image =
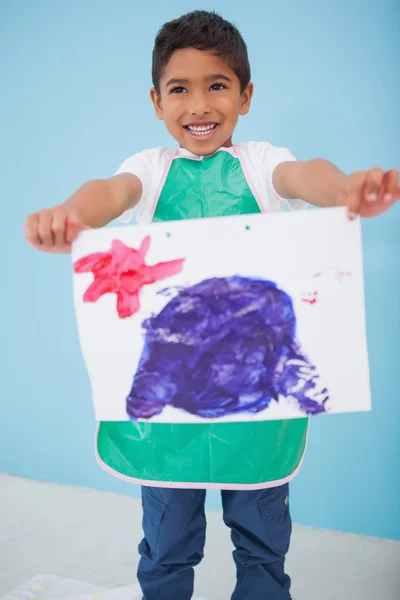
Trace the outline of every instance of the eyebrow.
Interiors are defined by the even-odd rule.
[[[182,85],[187,84],[191,81],[190,80],[185,78],[172,78],[164,85],[169,86],[173,84],[178,85]],[[218,80],[218,79],[226,81],[231,83],[232,81],[227,75],[221,74],[213,74],[206,77],[206,80],[210,81],[213,80]]]

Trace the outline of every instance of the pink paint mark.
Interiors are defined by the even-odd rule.
[[[323,281],[327,279],[337,281],[340,285],[348,278],[353,276],[352,271],[342,271],[335,267],[329,267],[321,271],[317,272],[312,275],[312,279],[318,279],[323,280],[320,282],[315,282],[318,291],[307,292],[302,294],[301,300],[311,305],[316,304],[319,299],[319,292],[324,288]]]
[[[83,297],[84,302],[96,302],[103,294],[112,293],[117,294],[117,311],[120,318],[128,318],[140,310],[140,292],[143,287],[174,275],[182,271],[184,259],[179,259],[150,266],[145,264],[145,258],[150,246],[150,237],[146,236],[138,250],[129,247],[119,240],[113,240],[110,251],[93,253],[82,258],[74,264],[74,273],[80,273],[93,272],[94,280],[85,293]]]
[[[343,283],[344,279],[349,278],[347,277],[352,277],[352,273],[349,271],[341,271],[337,270],[335,274],[335,278],[339,280],[340,283]]]
[[[311,292],[303,293],[302,296],[301,300],[304,302],[312,305],[316,303],[318,299],[318,292],[316,291]]]
[[[333,275],[334,278],[339,280],[341,283],[345,278],[350,277],[352,277],[352,273],[349,271],[341,271],[335,267],[329,267],[324,271],[315,273],[312,277],[314,279],[324,276],[329,276],[329,274]]]

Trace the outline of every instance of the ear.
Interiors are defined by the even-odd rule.
[[[163,110],[162,106],[161,97],[155,88],[151,88],[150,93],[151,100],[153,104],[155,110],[156,116],[159,120],[163,120]]]
[[[239,114],[241,115],[245,115],[249,112],[254,89],[254,85],[250,82],[242,93],[240,99],[240,107]]]

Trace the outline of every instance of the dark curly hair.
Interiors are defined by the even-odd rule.
[[[180,49],[193,48],[198,50],[211,52],[224,60],[239,79],[242,92],[247,87],[251,76],[247,47],[240,33],[236,27],[214,12],[202,11],[194,11],[163,25],[156,38],[153,51],[152,72],[153,85],[159,95],[160,91],[160,80],[165,68],[174,52]]]

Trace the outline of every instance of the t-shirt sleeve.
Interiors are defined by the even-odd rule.
[[[126,223],[130,222],[133,215],[137,210],[139,206],[146,202],[151,187],[152,169],[152,158],[151,151],[146,150],[142,152],[137,153],[123,161],[123,162],[114,174],[115,175],[126,173],[134,174],[138,177],[142,185],[142,195],[139,203],[135,207],[124,212],[118,219],[121,223]]]
[[[269,197],[281,205],[288,204],[290,208],[296,210],[307,208],[307,203],[299,199],[286,199],[281,197],[276,190],[273,184],[273,174],[275,169],[280,163],[285,162],[296,161],[295,157],[287,148],[274,146],[265,142],[251,142],[247,144],[249,156],[253,158],[252,162],[257,169],[262,180],[262,184],[266,187],[266,191]]]

